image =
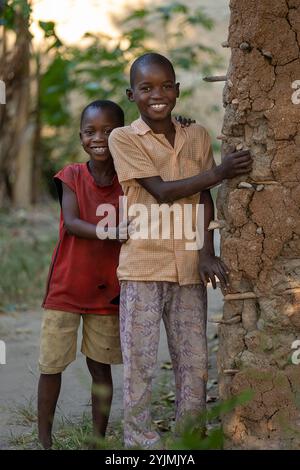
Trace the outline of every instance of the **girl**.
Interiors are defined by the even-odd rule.
[[[42,325],[39,365],[41,373],[38,390],[38,425],[40,442],[46,450],[52,447],[51,433],[55,410],[61,386],[61,373],[76,358],[77,333],[81,317],[83,321],[83,337],[81,351],[85,355],[88,368],[92,377],[92,412],[94,435],[104,437],[111,407],[113,389],[111,373],[111,365],[123,362],[120,348],[118,311],[119,285],[116,275],[121,241],[127,240],[127,223],[121,223],[117,228],[117,240],[101,240],[97,237],[96,228],[99,219],[96,215],[97,207],[101,204],[113,204],[118,212],[119,197],[122,193],[108,146],[108,137],[113,128],[124,126],[124,113],[118,105],[110,101],[103,100],[90,103],[82,112],[80,127],[80,139],[84,150],[89,156],[89,162],[70,164],[56,174],[54,178],[58,191],[61,209],[59,240],[54,251],[48,277],[47,289],[43,304],[45,310]],[[95,392],[101,388],[101,396]]]

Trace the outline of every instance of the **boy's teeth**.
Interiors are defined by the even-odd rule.
[[[154,109],[158,109],[158,110],[162,109],[167,105],[163,104],[158,104],[156,105],[152,105],[150,106]]]

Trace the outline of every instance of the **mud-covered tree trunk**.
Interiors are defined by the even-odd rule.
[[[249,176],[226,182],[220,189],[218,199],[218,217],[225,220],[225,226],[221,231],[221,248],[224,259],[230,265],[234,298],[225,295],[224,322],[220,326],[220,345],[218,359],[221,399],[250,388],[254,391],[254,399],[223,418],[228,448],[300,448],[300,366],[292,362],[292,343],[300,337],[300,110],[295,81],[300,79],[300,0],[230,0],[231,15],[228,42],[232,53],[224,93],[225,114],[223,128],[224,152],[234,143],[238,149],[249,148],[254,158],[253,172]]]

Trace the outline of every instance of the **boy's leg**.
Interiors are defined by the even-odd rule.
[[[169,285],[169,293],[163,317],[167,334],[169,348],[174,370],[176,387],[176,419],[177,429],[180,429],[180,423],[184,424],[184,419],[188,418],[205,411],[206,405],[206,386],[208,369],[207,348],[206,328],[207,312],[207,298],[206,289],[202,284],[196,285],[180,286],[176,283]]]
[[[76,350],[77,332],[80,321],[80,315],[67,312],[51,310],[45,310],[41,330],[39,366],[41,374],[38,389],[38,430],[40,441],[44,448],[51,448],[52,442],[51,433],[55,410],[61,386],[61,372],[76,358]]]
[[[56,406],[60,391],[61,385],[61,372],[56,374],[41,374],[40,377],[38,387],[38,433],[39,439],[44,449],[50,449],[52,445],[52,439],[51,435],[53,422]]]
[[[99,437],[104,437],[105,435],[109,417],[113,393],[113,388],[111,372],[111,366],[108,364],[103,364],[95,361],[87,357],[86,360],[88,368],[92,377],[92,413],[94,434]]]
[[[157,360],[157,355],[160,332],[160,324],[163,308],[163,282],[121,281],[120,311],[120,325],[121,339],[124,367],[124,442],[126,447],[132,447],[137,446],[147,448],[155,445],[160,439],[159,433],[151,430],[151,417],[150,410],[152,381]]]

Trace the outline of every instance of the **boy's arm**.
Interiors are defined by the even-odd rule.
[[[200,204],[204,204],[204,241],[202,249],[199,252],[199,270],[200,278],[206,287],[207,282],[211,281],[213,288],[216,289],[216,284],[215,275],[220,280],[221,286],[225,291],[229,285],[229,270],[225,263],[220,258],[215,256],[213,234],[213,230],[208,231],[209,222],[214,219],[214,204],[209,190],[201,192],[200,200]]]
[[[64,220],[64,224],[68,232],[72,235],[74,235],[80,238],[91,239],[97,239],[101,238],[97,234],[97,225],[92,224],[81,219],[80,218],[79,208],[76,195],[68,186],[68,185],[62,182],[62,187],[63,191],[62,198],[62,208]],[[117,234],[116,238],[120,241],[124,242],[127,238],[127,223],[121,223],[117,228]],[[107,239],[113,238],[108,235],[108,237],[103,237],[103,239]],[[125,232],[125,227],[126,229],[126,235]]]
[[[138,183],[142,186],[160,203],[170,203],[183,197],[187,197],[210,188],[220,183],[224,179],[230,179],[245,173],[249,173],[252,168],[252,160],[249,151],[241,151],[237,152],[234,152],[225,156],[221,164],[211,169],[194,176],[179,180],[173,181],[165,181],[159,176],[155,176],[144,178],[137,178]]]

